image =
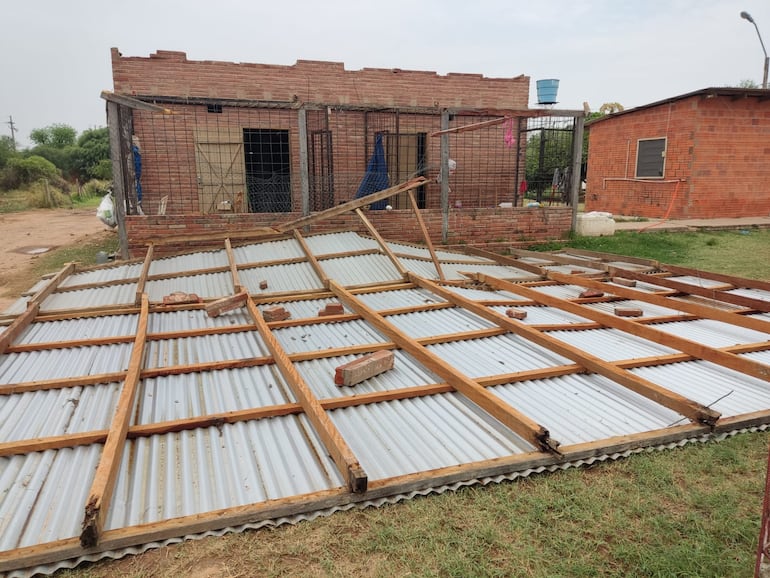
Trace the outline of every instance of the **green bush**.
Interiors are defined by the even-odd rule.
[[[109,192],[111,181],[107,180],[93,179],[85,183],[80,189],[78,196],[82,199],[86,199],[96,197],[102,197]]]
[[[10,158],[4,172],[5,173],[3,181],[6,188],[10,189],[32,184],[34,182],[41,179],[58,180],[59,176],[58,170],[54,164],[42,157],[34,155],[26,158]]]

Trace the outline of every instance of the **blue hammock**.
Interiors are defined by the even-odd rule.
[[[366,172],[356,193],[355,198],[361,198],[373,193],[389,188],[389,182],[386,159],[381,134],[377,134],[375,140],[374,151],[368,162]],[[385,210],[387,203],[387,199],[371,203],[370,208],[374,210]]]

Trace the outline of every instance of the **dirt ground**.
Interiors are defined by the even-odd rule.
[[[28,274],[39,257],[54,249],[83,242],[110,229],[97,219],[94,209],[40,209],[24,212],[0,214],[0,313],[20,297],[12,289],[12,281],[21,275]]]

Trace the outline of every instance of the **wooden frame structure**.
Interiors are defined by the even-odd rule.
[[[0,383],[0,398],[72,388],[122,384],[109,427],[54,435],[0,441],[0,460],[24,459],[34,453],[101,445],[101,457],[93,476],[83,473],[91,488],[81,511],[83,519],[81,534],[0,551],[0,573],[221,528],[361,503],[458,482],[577,462],[770,423],[770,404],[732,416],[634,373],[641,368],[704,360],[749,379],[770,381],[770,365],[745,356],[770,350],[770,284],[666,265],[651,261],[577,251],[549,254],[512,250],[512,256],[441,253],[431,246],[404,253],[380,237],[358,206],[344,206],[333,211],[355,210],[370,230],[374,248],[328,252],[313,250],[314,240],[299,233],[308,218],[280,227],[283,241],[296,243],[303,256],[253,262],[238,261],[230,238],[221,241],[227,265],[153,275],[154,252],[150,246],[136,277],[122,274],[107,282],[73,283],[78,274],[101,270],[68,265],[32,299],[25,314],[2,320],[7,326],[0,336],[0,377],[5,357],[92,347],[131,346],[129,363],[115,371]],[[155,436],[224,427],[285,416],[305,416],[343,481],[336,487],[118,528],[104,528],[127,444]],[[431,400],[441,396],[460,396],[482,417],[528,447],[519,453],[372,478],[353,442],[329,414],[404,400]],[[684,418],[665,427],[569,444],[550,436],[555,423],[542,422],[496,393],[496,387],[593,374],[602,376],[622,388]],[[295,400],[141,424],[133,422],[137,393],[147,380],[167,376],[196,375],[262,366],[273,367]],[[318,396],[299,364],[373,352],[384,349],[398,350],[436,377],[436,381],[326,397]],[[206,304],[167,305],[149,296],[156,282],[226,274],[234,294],[250,292],[241,322],[165,331],[150,331],[150,318],[159,313],[200,311]],[[499,373],[490,368],[484,376],[470,376],[435,351],[436,346],[500,338],[516,339],[568,359],[564,363]],[[148,367],[146,351],[151,344],[165,341],[233,336],[246,333],[268,351],[207,361]],[[606,360],[554,336],[553,332],[599,331],[612,328],[673,350],[671,354],[642,357],[630,351],[627,359]],[[81,322],[130,315],[137,316],[133,333],[56,341],[27,341],[26,329],[47,322]],[[290,353],[277,335],[281,330],[343,327],[346,323],[364,324],[383,339]],[[258,291],[243,281],[245,272],[306,264],[321,282],[322,289],[294,291]],[[666,322],[713,321],[766,337],[721,348],[695,342],[665,330]],[[385,259],[396,272],[390,280],[347,286],[328,273],[329,265],[339,259]],[[484,327],[416,337],[396,323],[403,315],[458,313],[484,323]],[[52,311],[44,306],[51,295],[132,287],[132,303],[91,307],[86,299],[81,307]],[[344,314],[265,321],[261,308],[274,304],[298,304],[332,299],[345,305]],[[542,308],[579,317],[581,321],[537,323],[512,319],[499,311],[500,307]],[[645,307],[665,308],[673,313],[625,319],[596,308],[631,300]],[[422,302],[377,309],[365,301],[371,294],[395,295],[415,290],[425,297]],[[436,269],[432,280],[410,270],[408,259]],[[515,281],[482,271],[489,267],[510,267]],[[576,287],[572,297],[555,297],[547,289]],[[692,276],[711,282],[708,289],[685,281]],[[580,297],[582,289],[597,289],[602,296]],[[465,291],[487,291],[488,298],[464,295]],[[579,266],[580,272],[562,273],[558,268]],[[758,294],[750,297],[734,291],[741,287]],[[628,287],[637,280],[645,289]]]

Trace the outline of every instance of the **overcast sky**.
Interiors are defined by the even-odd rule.
[[[125,56],[147,56],[159,49],[185,51],[190,60],[216,60],[291,65],[298,59],[339,61],[350,70],[372,67],[479,73],[492,77],[514,77],[524,73],[531,78],[530,105],[536,105],[536,79],[559,78],[558,108],[581,109],[585,100],[596,111],[604,102],[618,102],[629,108],[710,86],[735,86],[745,78],[761,84],[764,55],[754,26],[738,16],[743,9],[752,15],[770,50],[770,1],[766,0],[474,0],[347,0],[302,0],[265,2],[261,0],[134,0],[125,3],[112,0],[5,0],[0,45],[0,134],[10,135],[8,120],[12,115],[22,147],[29,144],[29,131],[55,123],[66,123],[81,131],[106,124],[101,90],[112,88],[109,48],[116,45]]]

